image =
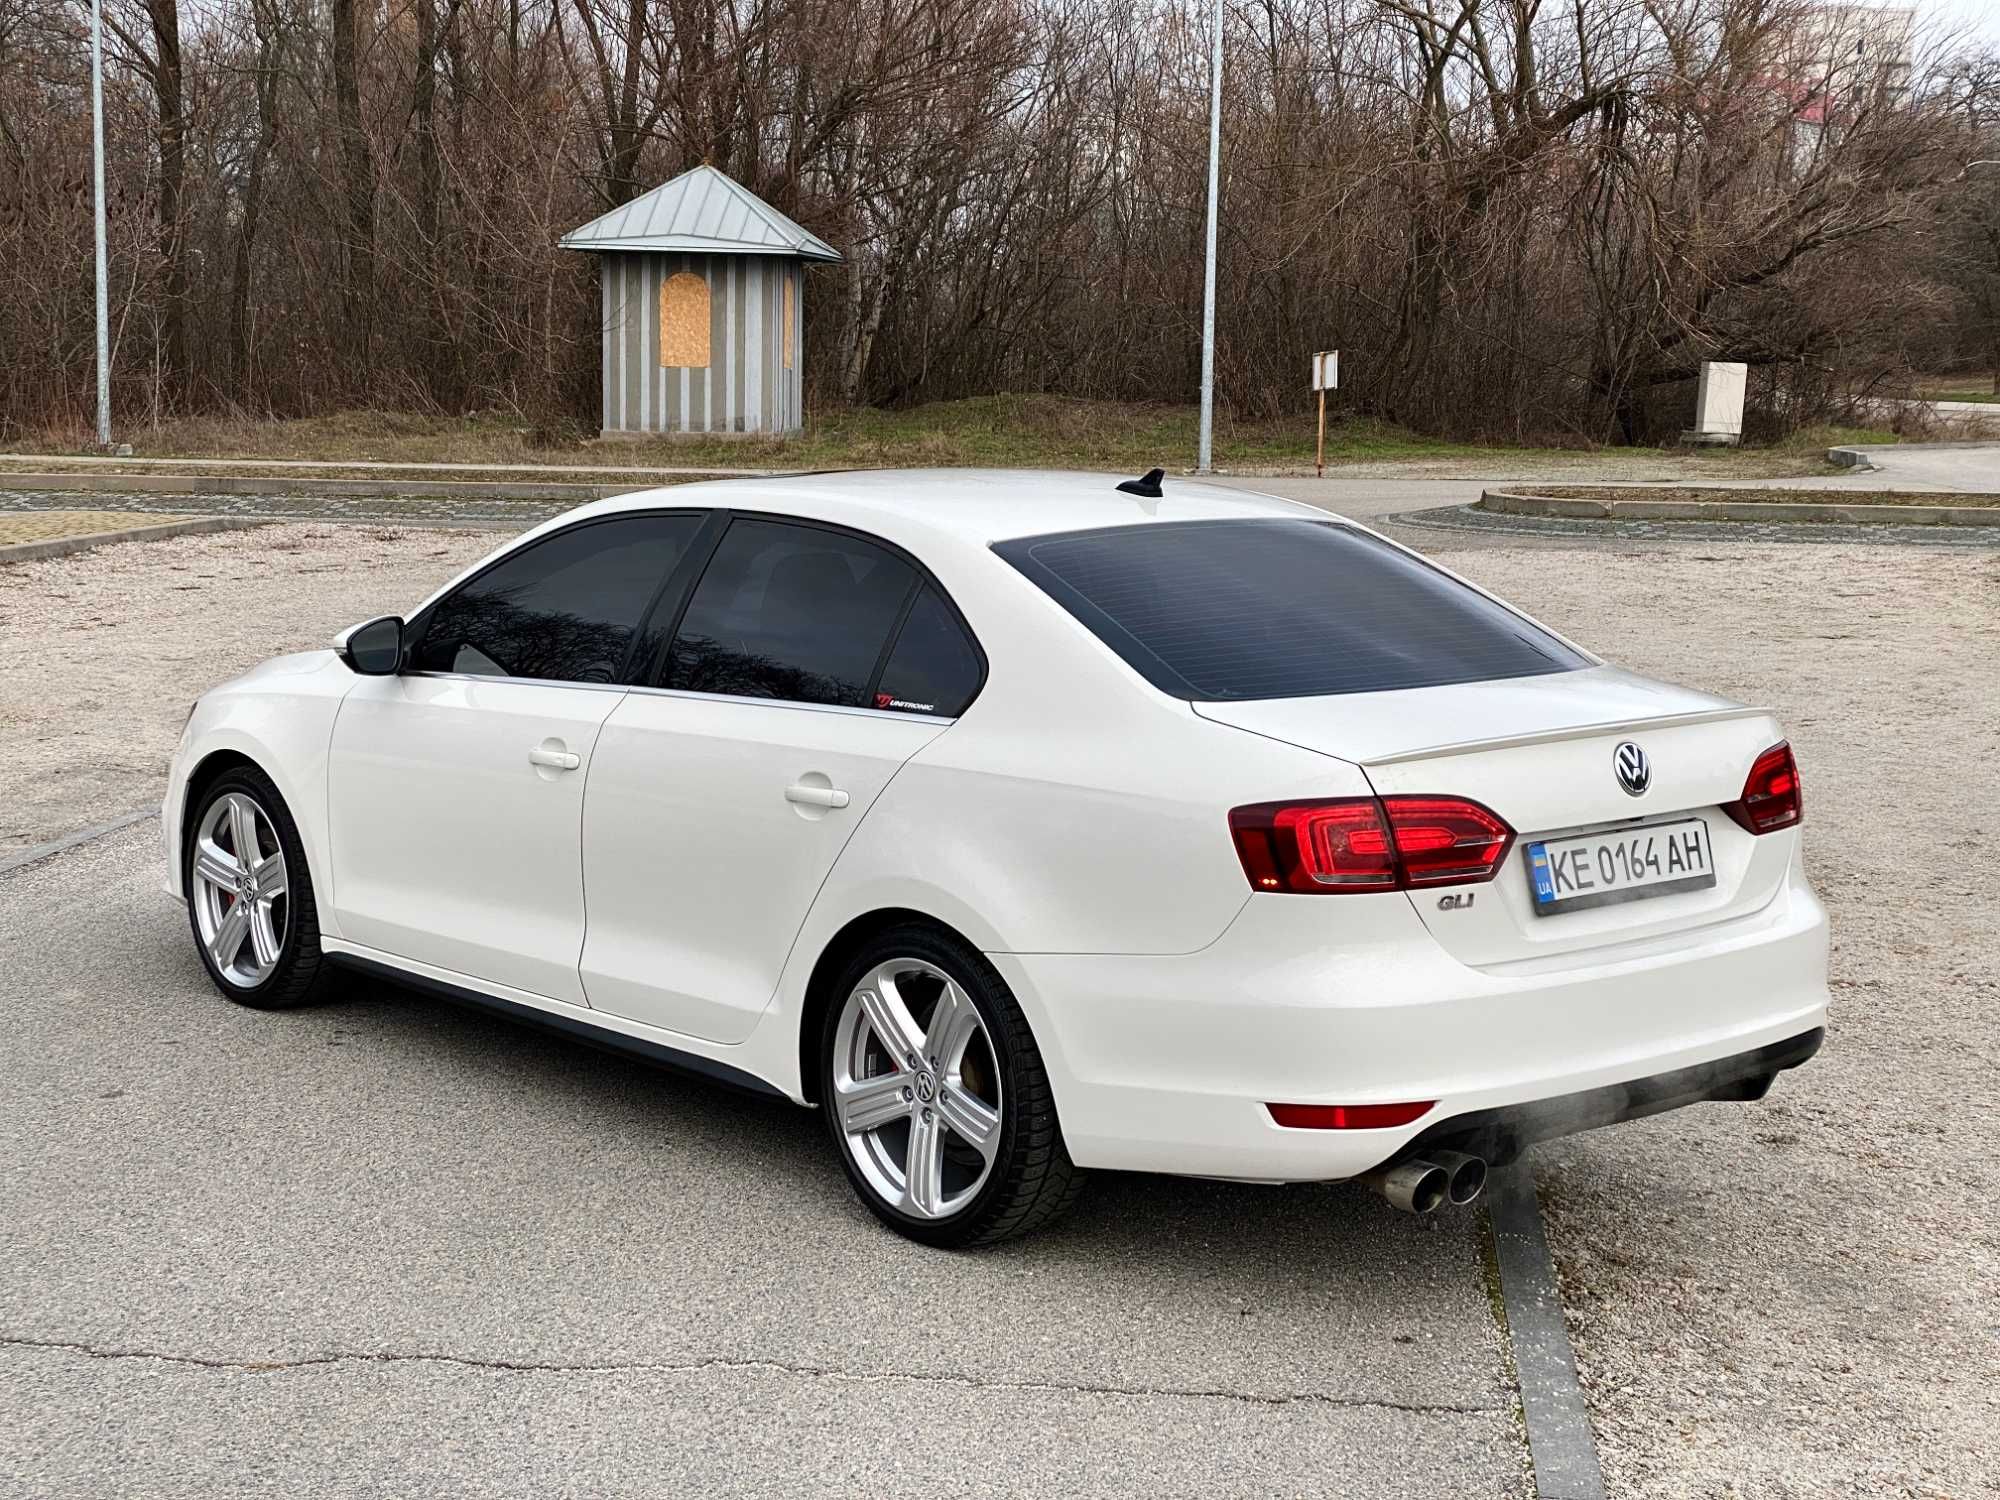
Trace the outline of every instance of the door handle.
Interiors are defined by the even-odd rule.
[[[847,807],[850,802],[850,795],[844,790],[801,783],[793,783],[785,789],[786,800],[794,803],[825,808],[838,809]]]
[[[577,754],[541,745],[528,750],[528,760],[532,765],[559,770],[575,770],[581,765],[581,758]]]

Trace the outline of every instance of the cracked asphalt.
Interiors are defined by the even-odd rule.
[[[1001,1250],[951,1256],[914,1247],[882,1230],[855,1204],[813,1114],[668,1074],[374,982],[321,1009],[262,1015],[216,995],[191,951],[182,908],[159,892],[158,824],[150,821],[0,877],[0,1281],[0,1496],[735,1494],[1521,1495],[1526,1481],[1503,1340],[1490,1309],[1475,1218],[1411,1221],[1357,1190],[1259,1188],[1099,1175],[1076,1214],[1053,1232]]]

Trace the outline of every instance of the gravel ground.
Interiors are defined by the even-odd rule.
[[[1835,1012],[1825,1051],[1756,1106],[1708,1106],[1543,1147],[1536,1155],[1570,1322],[1613,1496],[1924,1496],[1961,1500],[2000,1493],[2000,1110],[2000,936],[1988,880],[2000,834],[2000,555],[1881,547],[1633,547],[1577,552],[1437,549],[1442,559],[1623,665],[1776,708],[1799,755],[1806,792],[1805,844],[1811,878],[1832,911]]]
[[[0,567],[0,639],[18,647],[0,654],[0,789],[0,855],[157,802],[172,750],[194,696],[274,653],[321,646],[339,629],[376,613],[401,612],[501,540],[487,532],[406,531],[354,526],[296,525],[108,546],[80,554]]]

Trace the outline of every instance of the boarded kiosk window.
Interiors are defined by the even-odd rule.
[[[710,363],[710,302],[707,284],[702,276],[682,270],[663,281],[660,294],[660,363],[664,368],[707,368]]]
[[[794,368],[795,330],[795,282],[792,275],[787,274],[783,282],[782,311],[782,362],[784,369]]]

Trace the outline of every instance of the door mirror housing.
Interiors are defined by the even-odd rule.
[[[398,674],[402,666],[404,621],[398,616],[383,616],[351,628],[338,643],[339,654],[349,668],[360,675],[382,676]]]

